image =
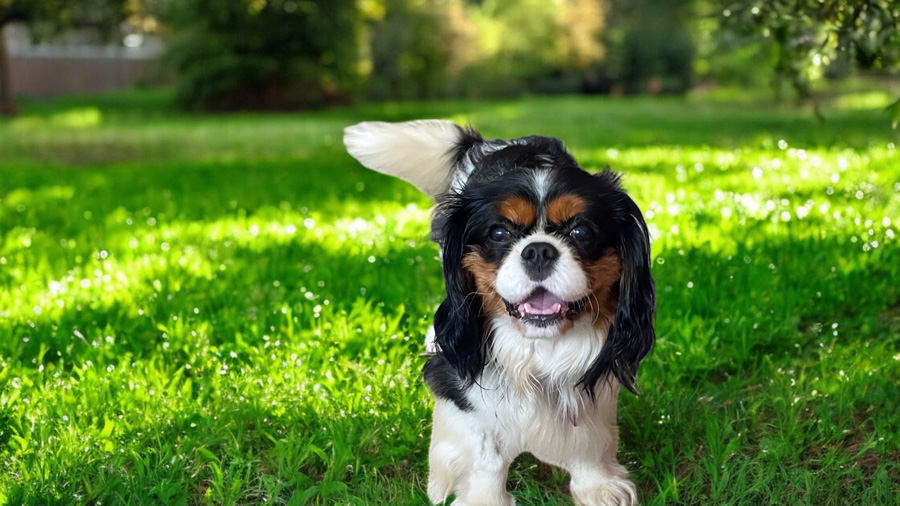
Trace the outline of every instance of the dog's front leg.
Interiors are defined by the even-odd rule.
[[[593,407],[593,411],[588,413],[582,423],[572,429],[568,454],[557,457],[560,465],[570,473],[571,479],[570,488],[576,503],[580,506],[630,506],[638,504],[636,486],[628,478],[628,470],[617,462],[619,432],[616,420],[618,388],[599,392]]]
[[[627,477],[627,470],[613,460],[605,462],[585,462],[573,463],[568,469],[571,475],[571,492],[578,506],[631,506],[637,504],[637,495],[635,485]]]
[[[571,475],[570,489],[578,506],[630,506],[638,504],[635,485],[627,477],[628,473],[625,467],[619,464],[616,457],[618,442],[618,428],[615,423],[615,405],[613,404],[606,412],[602,422],[591,427],[589,423],[582,428],[590,432],[595,445],[587,444],[582,447],[585,451],[576,451],[563,466]]]
[[[475,415],[460,410],[450,401],[437,399],[435,403],[432,434],[429,457],[428,497],[434,503],[443,503],[451,493],[457,495],[452,506],[514,506],[515,502],[505,489],[510,461],[501,452],[500,443]]]

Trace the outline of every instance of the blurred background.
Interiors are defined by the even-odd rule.
[[[248,109],[289,110],[365,101],[508,97],[526,94],[682,94],[694,91],[733,97],[751,95],[818,105],[817,100],[848,89],[897,90],[900,6],[889,0],[820,1],[816,0],[351,0],[0,0],[0,110],[8,116],[16,111],[15,97],[47,97],[133,87],[173,87],[175,104],[186,109],[225,110]],[[889,96],[870,96],[873,106],[890,104]]]

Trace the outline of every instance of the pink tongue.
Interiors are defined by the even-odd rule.
[[[547,315],[560,313],[565,302],[548,291],[540,289],[527,300],[518,306],[519,312],[535,315]]]

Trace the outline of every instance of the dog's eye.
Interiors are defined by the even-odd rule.
[[[505,228],[501,226],[493,226],[490,231],[490,238],[494,241],[499,242],[503,242],[510,238],[510,232]]]
[[[569,234],[572,238],[576,240],[581,241],[587,240],[590,236],[591,232],[589,228],[583,225],[581,225],[572,229]]]

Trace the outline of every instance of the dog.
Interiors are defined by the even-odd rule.
[[[423,377],[435,400],[429,457],[428,496],[433,503],[442,503],[455,494],[454,506],[516,504],[506,489],[508,469],[514,458],[525,451],[570,473],[570,492],[580,506],[637,504],[637,490],[618,461],[617,397],[621,386],[636,394],[637,368],[654,344],[655,290],[651,272],[649,232],[640,209],[621,187],[619,175],[608,168],[593,174],[582,169],[560,140],[536,135],[508,140],[485,140],[477,131],[442,120],[421,120],[401,123],[365,122],[344,129],[346,150],[365,167],[409,181],[436,202],[432,220],[432,238],[438,243],[447,293],[436,312],[433,324],[434,353],[424,365]]]

